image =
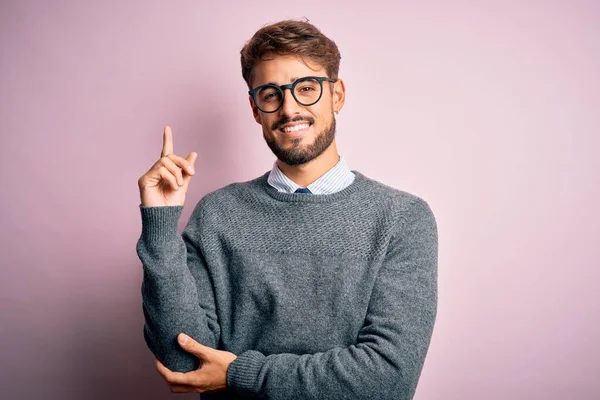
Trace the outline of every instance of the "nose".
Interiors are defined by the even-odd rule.
[[[283,114],[290,116],[299,113],[299,111],[301,106],[296,101],[292,94],[292,87],[283,89],[284,94],[283,99],[283,103],[280,110]]]

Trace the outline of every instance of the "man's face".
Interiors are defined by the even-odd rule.
[[[334,111],[339,111],[343,105],[344,99],[344,83],[340,80],[335,83],[323,81],[322,96],[318,102],[310,106],[304,106],[296,102],[289,89],[284,90],[284,97],[283,104],[278,111],[270,113],[264,113],[257,108],[250,95],[250,102],[255,119],[262,127],[264,139],[277,158],[288,165],[298,165],[307,163],[320,155],[329,148],[335,137],[335,122]],[[262,61],[253,68],[251,82],[252,88],[269,83],[280,85],[293,83],[296,79],[307,76],[327,76],[326,70],[321,66],[307,61],[308,66],[295,56],[280,56],[270,60]],[[305,129],[286,131],[289,127],[302,128],[303,124]],[[335,85],[333,95],[330,85]]]

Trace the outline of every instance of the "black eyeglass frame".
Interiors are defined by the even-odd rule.
[[[283,106],[285,99],[285,89],[290,89],[292,95],[298,104],[305,106],[310,106],[316,104],[321,99],[323,92],[323,82],[327,81],[334,84],[338,80],[327,77],[309,76],[299,78],[291,84],[278,85],[270,83],[258,86],[248,91],[248,94],[252,96],[254,103],[261,112],[266,113],[272,113],[278,111]],[[314,102],[306,104],[299,101],[295,94],[295,89],[296,85],[307,80],[315,80],[319,82],[320,86],[320,93],[318,98]],[[265,111],[259,106],[256,98],[256,94],[258,91],[268,87],[276,88],[281,93],[281,101],[277,109],[270,111]]]

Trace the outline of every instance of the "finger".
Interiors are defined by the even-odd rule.
[[[180,187],[175,177],[166,167],[162,166],[158,169],[158,174],[160,175],[161,179],[163,179],[169,183],[169,184],[173,189],[174,190],[178,190]]]
[[[186,159],[189,165],[189,166],[186,170],[187,174],[184,177],[184,183],[188,185],[190,178],[191,180],[191,176],[195,174],[195,165],[194,165],[197,158],[197,153],[193,152],[191,153],[190,153]]]
[[[165,126],[163,136],[163,145],[161,155],[161,157],[164,157],[168,155],[173,153],[173,141],[171,128],[169,126]]]
[[[155,359],[155,366],[160,375],[166,380],[166,374],[172,372],[167,368],[157,359]]]
[[[209,361],[213,348],[202,344],[198,342],[192,338],[182,333],[180,333],[177,338],[180,345],[185,351],[190,353],[194,355],[202,361]],[[188,339],[184,341],[185,337]]]
[[[186,173],[191,174],[193,175],[195,171],[194,170],[192,163],[189,162],[187,158],[183,158],[174,154],[172,154],[167,157],[170,159],[179,167],[183,169]]]
[[[197,388],[193,386],[187,385],[169,385],[169,389],[170,389],[172,393],[187,393],[198,392],[201,391]]]
[[[186,374],[179,372],[174,372],[169,369],[162,364],[159,360],[155,360],[156,368],[159,373],[165,380],[169,385],[187,385],[191,383],[189,378]]]
[[[191,337],[183,333],[180,333],[177,337],[178,342],[183,349],[188,352],[191,352],[197,348],[195,345],[198,343]]]
[[[196,158],[197,160],[198,154],[195,152],[191,152],[186,159],[190,164],[193,168],[195,166]]]
[[[169,155],[160,159],[160,164],[164,167],[175,177],[176,181],[179,186],[183,186],[184,182],[183,181],[183,176],[181,168],[173,161],[172,157],[177,157],[173,155]]]

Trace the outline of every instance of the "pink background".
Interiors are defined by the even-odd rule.
[[[600,311],[598,291],[600,259],[600,188],[598,152],[600,148],[600,8],[595,1],[529,2],[389,2],[307,1],[299,2],[113,1],[2,1],[0,12],[1,245],[0,258],[0,397],[7,399],[135,399],[165,399],[173,396],[155,370],[142,336],[141,265],[134,250],[140,231],[138,179],[159,157],[164,124],[173,126],[176,154],[198,151],[199,157],[182,225],[201,196],[230,182],[252,179],[270,168],[274,158],[251,115],[239,62],[239,50],[259,27],[281,19],[307,17],[338,43],[342,54],[341,76],[347,84],[347,104],[338,117],[338,145],[352,169],[428,200],[439,224],[439,313],[432,342],[415,399],[421,400],[600,399]]]

